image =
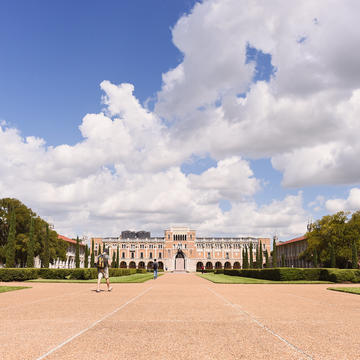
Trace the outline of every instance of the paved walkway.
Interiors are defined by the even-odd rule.
[[[211,283],[192,274],[166,274],[157,280],[141,284],[113,284],[113,292],[94,293],[95,284],[55,284],[33,283],[31,289],[0,294],[0,360],[72,359],[77,360],[104,359],[108,360],[131,359],[185,360],[272,359],[280,360],[295,359],[353,360],[360,359],[360,296],[328,291],[327,285],[223,285]]]

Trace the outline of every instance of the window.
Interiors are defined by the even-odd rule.
[[[168,234],[168,240],[170,240],[170,234]]]
[[[143,253],[141,251],[140,255],[140,258],[143,259]]]
[[[134,252],[131,252],[131,258],[134,258]]]
[[[125,249],[126,248],[126,244],[122,244],[122,249]]]
[[[140,244],[140,249],[144,249],[144,244]]]
[[[170,250],[168,250],[168,256],[170,256]]]
[[[211,258],[210,253],[209,251],[207,254],[207,258],[210,259]]]
[[[152,259],[152,252],[150,252],[149,258]]]
[[[163,247],[162,243],[161,245],[160,243],[158,246],[159,249],[162,249]]]
[[[159,259],[163,258],[162,257],[162,253],[160,251],[159,255]]]
[[[227,251],[226,255],[226,259],[229,259],[229,253]]]
[[[192,239],[192,234],[190,234],[190,239]]]
[[[122,252],[122,258],[125,258],[125,252]]]

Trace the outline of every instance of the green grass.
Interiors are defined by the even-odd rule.
[[[215,283],[226,284],[328,284],[332,282],[320,281],[307,281],[303,280],[293,281],[273,281],[261,279],[233,276],[221,274],[206,273],[208,274],[196,274],[205,279]]]
[[[15,286],[0,286],[0,293],[11,291],[19,290],[23,289],[27,289],[31,287]]]
[[[328,288],[326,289],[336,291],[350,293],[360,295],[360,287],[336,287],[332,288]]]
[[[153,273],[147,273],[143,274],[137,273],[138,274],[134,274],[125,276],[114,277],[110,277],[110,283],[142,283],[149,280],[153,278]],[[32,282],[53,283],[97,283],[97,279],[84,280],[66,279],[35,279],[33,280],[29,280],[26,282]],[[102,279],[102,283],[106,283],[104,279]],[[160,277],[163,274],[159,274]]]

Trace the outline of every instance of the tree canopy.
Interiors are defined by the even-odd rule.
[[[344,268],[352,267],[353,256],[352,251],[354,242],[357,249],[359,248],[360,240],[360,211],[352,213],[342,211],[332,215],[327,215],[318,220],[310,226],[310,231],[308,231],[306,235],[308,243],[308,246],[303,255],[308,261],[314,261],[314,252],[316,252],[316,262],[320,262],[324,266],[331,266],[333,251],[335,255],[335,262],[337,267]]]
[[[19,200],[11,198],[4,198],[0,200],[0,262],[5,263],[6,253],[10,225],[11,209],[15,212],[16,223],[15,228],[15,263],[21,266],[25,266],[27,259],[27,252],[29,247],[31,218],[33,218],[33,251],[35,257],[39,255],[42,262],[46,256],[46,249],[45,245],[46,237],[46,228],[49,224]],[[57,232],[49,228],[48,238],[50,263],[57,259],[66,260],[66,252],[67,246],[66,242],[58,238]]]

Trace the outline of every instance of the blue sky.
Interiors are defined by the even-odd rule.
[[[210,0],[199,2],[187,0],[121,1],[16,1],[0,2],[0,120],[4,121],[0,165],[0,196],[17,197],[52,222],[66,235],[85,233],[100,235],[105,220],[112,224],[104,235],[110,235],[127,228],[144,228],[157,232],[172,224],[189,224],[204,233],[273,235],[276,231],[283,239],[299,235],[305,230],[307,221],[338,210],[356,210],[360,205],[357,187],[360,181],[360,174],[349,165],[359,154],[356,140],[359,79],[356,70],[351,71],[359,56],[352,48],[360,32],[353,16],[353,2],[347,0],[341,9],[312,6],[310,1],[296,11],[280,2],[272,7],[257,1],[252,12],[244,12],[245,2]],[[347,36],[334,31],[353,21],[355,31]],[[340,43],[345,54],[340,61],[337,55]],[[271,18],[277,26],[269,27],[266,18]],[[27,136],[33,136],[44,141],[35,143]],[[22,179],[14,186],[13,174]],[[147,202],[143,209],[138,206],[145,197]],[[118,117],[124,127],[119,131]],[[133,88],[123,87],[124,83],[132,84]],[[99,187],[104,189],[94,198]],[[140,186],[149,180],[149,186]]]

